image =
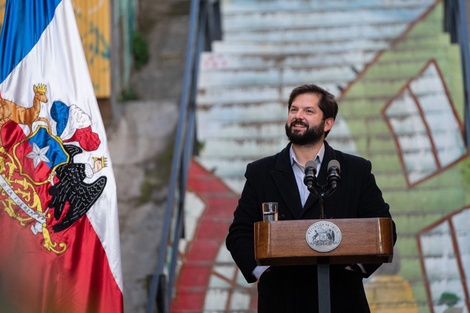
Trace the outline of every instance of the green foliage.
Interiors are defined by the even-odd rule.
[[[134,63],[135,68],[138,70],[142,68],[148,62],[149,58],[149,53],[148,44],[146,39],[142,33],[138,31],[133,32],[132,45],[132,52]]]
[[[149,162],[145,171],[144,181],[142,183],[140,187],[141,194],[138,200],[138,206],[149,202],[158,203],[162,200],[156,196],[157,191],[162,189],[163,187],[167,185],[170,178],[173,155],[174,141],[168,146],[163,153],[158,156],[153,162]]]
[[[196,151],[196,154],[198,154],[204,149],[206,141],[205,143],[205,141],[201,141],[197,140],[196,143],[195,147]]]
[[[130,88],[131,89],[122,90],[120,95],[119,96],[118,101],[121,102],[136,100],[139,98],[137,94],[134,90]]]

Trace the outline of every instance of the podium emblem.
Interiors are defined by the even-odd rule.
[[[338,247],[342,239],[341,231],[338,226],[331,222],[325,220],[316,222],[309,227],[306,233],[306,240],[308,245],[314,250],[320,252],[328,252],[333,250]]]

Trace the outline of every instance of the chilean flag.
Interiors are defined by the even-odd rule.
[[[104,126],[102,121],[70,0],[7,0],[0,42],[0,311],[26,313],[66,313],[123,312],[123,284],[121,267],[116,187]]]

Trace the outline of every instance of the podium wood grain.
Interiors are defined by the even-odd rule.
[[[296,220],[265,222],[258,222],[254,224],[255,257],[259,265],[302,265],[322,263],[336,264],[373,263],[388,263],[392,261],[393,255],[393,243],[392,222],[390,218],[362,218],[360,219],[333,219],[311,220]],[[327,252],[320,252],[313,250],[306,242],[306,232],[311,225],[320,221],[328,221],[335,224],[341,231],[342,239],[339,245],[334,250]]]

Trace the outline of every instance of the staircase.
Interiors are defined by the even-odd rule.
[[[220,184],[227,186],[236,194],[240,193],[245,181],[244,174],[247,163],[262,157],[276,153],[288,144],[284,129],[287,113],[287,102],[290,91],[298,85],[309,83],[317,84],[327,89],[339,99],[350,84],[354,82],[381,51],[389,49],[393,42],[435,2],[434,0],[327,0],[227,0],[222,3],[223,41],[213,43],[212,52],[203,53],[200,62],[197,103],[198,143],[201,152],[194,160],[196,169],[204,168],[204,175],[218,178]],[[182,269],[198,266],[212,267],[211,275],[204,282],[205,286],[198,285],[197,292],[205,291],[204,301],[194,301],[194,309],[189,309],[191,300],[186,301],[186,307],[171,312],[256,312],[256,284],[247,285],[224,246],[225,232],[213,234],[219,247],[212,263],[184,258]],[[353,154],[357,153],[356,143],[341,112],[342,102],[333,131],[328,135],[329,143],[334,147]],[[222,224],[229,225],[234,207],[233,196],[226,202],[217,202],[218,210],[225,213],[217,216]],[[192,188],[194,193],[187,202],[186,207],[189,212],[197,205],[199,212],[204,212],[203,201],[196,201],[192,196],[199,198],[196,188]],[[189,256],[197,243],[189,239],[182,253]],[[194,217],[195,234],[204,227],[199,222],[204,213]],[[214,211],[214,203],[209,208]]]
[[[265,1],[234,0],[223,2],[223,41],[213,43],[213,51],[202,54],[199,79],[198,106],[198,140],[202,147],[198,161],[220,177],[236,192],[240,192],[244,182],[244,172],[247,162],[275,153],[287,144],[284,128],[287,112],[287,99],[291,90],[300,84],[313,83],[322,86],[338,97],[376,55],[379,51],[387,49],[395,38],[399,35],[435,1],[429,0],[411,1],[343,0],[323,1],[317,0]],[[348,128],[341,115],[341,108],[334,129],[329,136],[329,143],[347,152],[356,153],[355,144],[350,138]]]

